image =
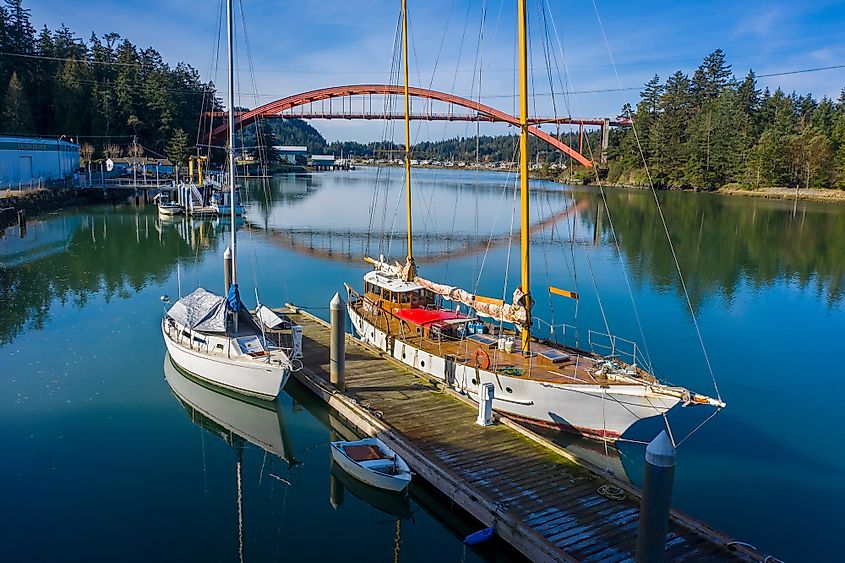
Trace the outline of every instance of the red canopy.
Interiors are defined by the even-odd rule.
[[[411,323],[421,326],[437,322],[459,319],[469,319],[468,317],[446,310],[413,308],[395,310],[395,315],[400,318]]]

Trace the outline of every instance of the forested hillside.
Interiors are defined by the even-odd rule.
[[[845,188],[845,88],[837,101],[826,98],[817,101],[812,95],[787,94],[780,90],[759,90],[754,73],[750,72],[741,80],[735,77],[721,49],[707,56],[691,77],[678,70],[663,83],[657,75],[645,85],[636,108],[624,108],[622,112],[634,116],[636,130],[617,131],[612,137],[608,181],[646,185],[647,180],[640,151],[644,154],[654,181],[661,186],[712,189],[732,183],[750,187],[784,186]]]
[[[93,33],[86,42],[65,26],[52,31],[45,27],[37,32],[32,26],[29,13],[20,0],[6,0],[0,8],[0,71],[1,92],[0,132],[10,134],[64,135],[93,145],[100,151],[120,152],[136,134],[140,144],[163,153],[175,142],[181,149],[195,142],[198,116],[204,100],[214,100],[214,85],[201,82],[198,72],[188,64],[180,63],[173,67],[164,62],[160,54],[152,47],[142,48],[112,32],[99,37]]]

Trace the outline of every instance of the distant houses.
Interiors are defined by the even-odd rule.
[[[112,158],[112,171],[106,173],[106,177],[115,177],[135,174],[140,175],[154,175],[157,173],[161,175],[169,175],[174,173],[174,166],[171,161],[165,158],[156,159],[147,157],[121,157],[117,158]]]

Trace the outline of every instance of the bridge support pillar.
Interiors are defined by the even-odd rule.
[[[609,143],[610,120],[608,118],[604,118],[601,130],[601,154],[600,161],[602,165],[607,165],[607,151]]]

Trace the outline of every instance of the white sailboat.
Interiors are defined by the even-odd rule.
[[[225,259],[228,280],[225,297],[200,288],[176,302],[165,314],[162,320],[161,329],[170,356],[179,367],[200,379],[243,394],[269,399],[277,397],[293,369],[301,368],[301,329],[286,317],[260,304],[255,312],[248,311],[240,300],[237,279],[237,249],[236,206],[229,206],[232,221],[231,238],[231,260]],[[229,105],[228,128],[228,157],[229,167],[228,182],[230,201],[235,201],[234,131],[233,26],[232,0],[227,1]]]
[[[289,468],[296,464],[282,411],[277,402],[252,399],[204,385],[199,381],[181,372],[167,355],[164,361],[164,377],[176,397],[185,407],[194,422],[220,436],[228,442],[243,440],[253,444],[285,461]]]
[[[512,302],[481,296],[418,276],[412,250],[411,177],[406,4],[403,0],[403,39],[405,90],[405,153],[407,220],[407,255],[405,265],[366,258],[375,268],[364,275],[364,291],[359,293],[348,286],[348,311],[355,331],[362,340],[384,351],[396,359],[440,380],[477,402],[480,385],[491,382],[494,386],[493,409],[525,422],[567,430],[610,441],[620,438],[636,421],[662,415],[677,405],[708,405],[722,409],[726,403],[682,388],[665,385],[637,364],[635,352],[628,361],[562,345],[532,336],[529,266],[528,96],[526,22],[526,1],[519,0],[521,258],[521,284],[514,292]],[[456,303],[467,307],[476,314],[462,315],[454,312]],[[550,292],[577,299],[576,293],[549,287]],[[453,308],[444,308],[442,301],[452,301]]]

